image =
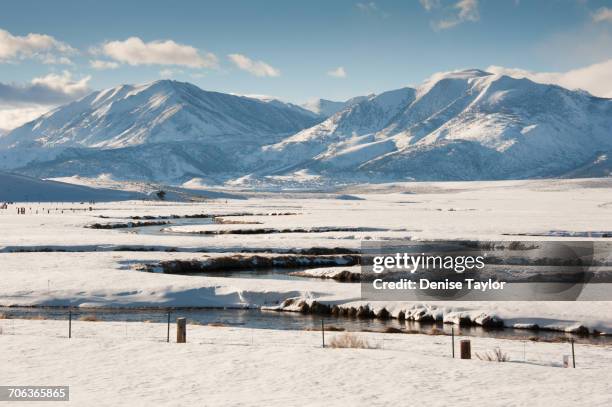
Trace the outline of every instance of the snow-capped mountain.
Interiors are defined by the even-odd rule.
[[[368,98],[368,96],[358,96],[342,102],[323,99],[314,99],[302,104],[301,107],[307,110],[312,112],[318,116],[325,118],[327,118],[342,110],[359,102]]]
[[[560,176],[592,160],[599,153],[612,149],[612,100],[594,97],[586,93],[485,72],[477,69],[438,75],[416,89],[406,88],[375,95],[335,114],[323,122],[263,149],[273,166],[265,170],[278,175],[305,171],[342,178],[360,178],[365,180],[438,179],[488,179]]]
[[[565,176],[573,174],[609,174],[607,157],[612,155],[612,100],[594,97],[587,93],[476,70],[468,70],[436,75],[417,88],[404,88],[350,100],[325,120],[322,113],[270,98],[245,97],[205,91],[186,83],[161,81],[139,86],[123,86],[95,93],[49,113],[0,138],[0,166],[40,177],[112,175],[116,178],[146,179],[168,182],[183,182],[199,176],[213,182],[224,182],[234,179],[256,183],[272,180],[326,180],[330,182],[421,180],[497,179]]]
[[[262,145],[276,141],[319,122],[321,118],[297,106],[202,90],[192,84],[165,80],[137,86],[125,85],[93,93],[79,100],[54,110],[0,138],[0,168],[27,168],[26,172],[39,176],[96,175],[107,171],[124,177],[147,178],[170,180],[190,174],[231,172],[240,166],[232,157],[238,152],[255,152]]]
[[[0,138],[0,147],[75,147],[118,148],[152,143],[175,142],[222,142],[230,138],[250,139],[258,144],[273,139],[277,135],[287,135],[316,123],[315,119],[303,109],[290,108],[280,103],[267,103],[256,99],[203,90],[191,84],[167,80],[160,81],[138,86],[125,85],[93,93],[71,104],[56,109]]]

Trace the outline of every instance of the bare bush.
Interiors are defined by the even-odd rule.
[[[487,351],[486,353],[482,354],[476,353],[476,356],[478,359],[486,361],[505,362],[509,361],[509,358],[507,354],[503,352],[500,348],[497,348],[491,352]]]
[[[345,333],[340,335],[335,336],[330,342],[330,347],[335,348],[354,348],[371,349],[375,348],[365,339],[359,337],[351,333]]]

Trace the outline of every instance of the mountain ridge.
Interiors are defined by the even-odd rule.
[[[323,179],[331,183],[366,181],[497,179],[545,177],[561,177],[572,172],[589,175],[590,167],[602,174],[601,164],[589,166],[597,155],[612,151],[612,100],[595,97],[587,93],[472,69],[435,75],[416,88],[407,87],[351,99],[328,117],[299,106],[270,98],[266,100],[206,91],[188,83],[169,81],[158,81],[143,85],[124,85],[90,94],[82,99],[48,113],[0,138],[0,154],[6,167],[35,176],[95,176],[105,172],[121,177],[181,183],[201,176],[222,184],[237,179],[265,181],[277,177],[288,179]]]

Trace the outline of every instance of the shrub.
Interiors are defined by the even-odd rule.
[[[355,348],[370,349],[375,348],[370,345],[368,341],[355,335],[351,333],[345,333],[340,335],[335,336],[330,342],[330,347],[335,348]]]
[[[487,361],[506,362],[510,359],[509,358],[506,353],[502,352],[500,348],[496,348],[495,350],[491,352],[487,352],[483,355],[476,353],[476,357],[481,360]]]
[[[82,321],[92,322],[99,321],[97,317],[98,316],[91,314],[93,315],[85,315],[80,317],[79,320]]]

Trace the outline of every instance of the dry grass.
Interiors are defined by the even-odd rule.
[[[85,315],[80,317],[79,320],[80,321],[93,322],[99,321],[99,320],[96,315],[92,314],[90,315]]]
[[[212,323],[208,323],[207,326],[214,327],[227,327],[227,325],[221,322],[210,322]]]
[[[500,348],[497,348],[491,352],[488,352],[488,351],[484,354],[480,354],[476,353],[476,357],[481,360],[495,362],[506,362],[510,359],[506,353],[502,352]]]
[[[0,314],[0,319],[9,319],[7,314],[1,313]]]
[[[254,221],[248,221],[232,220],[216,217],[212,220],[217,224],[250,224],[254,225],[257,224],[262,224],[262,222]]]
[[[345,328],[332,325],[325,325],[325,328],[324,328],[326,332],[340,332],[345,331]],[[303,329],[306,331],[321,331],[321,327],[319,326],[315,326],[317,327],[309,327]]]
[[[21,317],[18,319],[35,320],[44,320],[48,319],[44,316],[39,314],[40,315],[30,315]]]
[[[381,332],[391,334],[405,333],[409,333],[409,331],[405,331],[399,328],[393,327],[387,327]]]
[[[351,333],[344,333],[336,336],[330,341],[329,346],[332,348],[352,348],[371,349],[375,348],[365,339],[359,337]]]
[[[428,333],[426,334],[431,335],[447,335],[443,330],[436,327],[432,327]],[[458,334],[459,333],[455,334],[458,335]]]

